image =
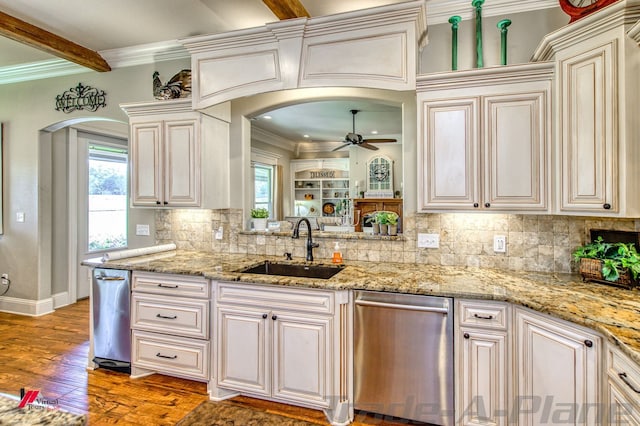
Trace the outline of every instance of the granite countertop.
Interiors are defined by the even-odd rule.
[[[82,262],[88,266],[189,275],[201,275],[211,280],[247,282],[339,290],[343,289],[380,291],[504,301],[527,307],[595,330],[617,345],[640,365],[640,293],[636,290],[631,290],[595,283],[583,283],[580,275],[570,274],[520,272],[479,268],[376,262],[345,261],[345,269],[330,279],[318,279],[249,274],[236,272],[266,260],[290,263],[305,263],[303,259],[285,261],[281,257],[238,254],[220,254],[208,252],[178,250],[158,254],[101,262],[98,258]]]

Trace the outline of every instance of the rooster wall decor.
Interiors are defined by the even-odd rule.
[[[164,86],[159,78],[159,74],[156,70],[153,75],[153,95],[156,100],[163,100],[189,97],[191,94],[191,69],[184,69],[174,75]]]

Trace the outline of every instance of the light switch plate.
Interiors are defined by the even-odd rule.
[[[418,233],[418,238],[417,243],[419,248],[439,248],[439,234],[434,234]]]
[[[25,213],[23,212],[16,212],[16,221],[19,222],[25,222]]]
[[[136,235],[141,236],[149,236],[150,234],[150,228],[148,224],[137,224],[136,227]]]

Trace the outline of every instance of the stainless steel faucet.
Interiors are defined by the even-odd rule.
[[[297,239],[299,238],[299,229],[302,222],[306,223],[308,230],[307,240],[306,245],[307,252],[306,261],[313,261],[313,248],[319,247],[319,243],[313,243],[312,238],[312,232],[311,225],[308,219],[303,217],[303,218],[299,219],[295,226],[293,230],[292,238]]]

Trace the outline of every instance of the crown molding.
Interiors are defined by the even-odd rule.
[[[251,138],[257,141],[284,149],[293,152],[297,146],[295,142],[255,126],[252,126],[251,131]]]
[[[102,50],[98,52],[109,64],[113,69],[172,60],[186,59],[190,59],[190,53],[176,40],[169,40],[160,42],[146,44],[117,49]]]
[[[61,59],[48,60],[10,66],[0,68],[0,84],[8,84],[41,79],[91,72],[91,70],[77,64]]]
[[[427,25],[431,25],[447,23],[449,18],[454,15],[458,15],[464,20],[468,20],[475,17],[475,9],[471,6],[471,2],[467,0],[427,0],[426,7]],[[482,8],[482,14],[484,17],[526,12],[551,8],[559,7],[558,0],[521,0],[517,1],[509,0],[492,0],[490,4],[485,3]]]

